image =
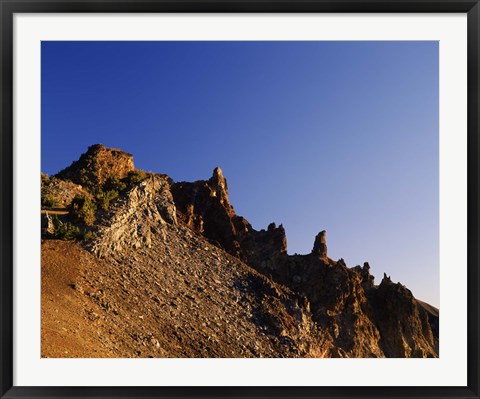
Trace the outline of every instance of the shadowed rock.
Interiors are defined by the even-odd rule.
[[[313,249],[312,254],[320,257],[321,258],[327,258],[326,232],[325,229],[316,236]]]

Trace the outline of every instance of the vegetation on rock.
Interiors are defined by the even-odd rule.
[[[92,226],[96,220],[95,213],[97,208],[94,202],[90,198],[82,196],[76,196],[73,200],[69,206],[69,214],[74,222],[84,224],[87,226]]]
[[[71,223],[65,222],[60,221],[57,215],[53,215],[53,237],[62,240],[73,240],[77,239],[81,237],[81,233],[79,228]]]

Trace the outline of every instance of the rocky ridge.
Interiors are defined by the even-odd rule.
[[[121,179],[127,176],[128,172],[134,171],[135,169],[132,155],[118,149],[107,148],[101,144],[97,144],[89,147],[86,153],[82,154],[79,160],[75,161],[68,167],[57,173],[55,177],[59,179],[68,181],[91,189],[103,185],[109,177],[114,176]]]
[[[256,231],[246,219],[237,215],[229,200],[227,182],[220,168],[216,168],[210,180],[175,183],[165,175],[152,175],[125,188],[106,210],[98,210],[94,226],[95,238],[88,242],[68,244],[50,240],[43,242],[42,253],[46,257],[42,269],[54,261],[53,246],[72,245],[93,265],[102,262],[102,267],[91,267],[74,282],[77,301],[103,314],[102,329],[121,325],[128,337],[121,340],[123,349],[113,341],[100,347],[98,353],[109,347],[113,356],[266,357],[438,357],[438,311],[416,299],[408,289],[386,277],[376,286],[368,264],[349,268],[342,259],[335,261],[328,257],[326,231],[321,231],[315,239],[311,253],[306,255],[288,255],[285,229],[272,223],[266,230]],[[57,180],[67,175],[72,182],[83,181],[89,175],[97,185],[112,177],[122,179],[135,168],[131,155],[97,145],[91,147],[77,162],[57,175]],[[116,164],[106,174],[104,165]],[[158,322],[170,325],[170,329],[160,328]],[[136,318],[136,313],[142,313],[141,323]],[[139,338],[142,343],[140,353],[137,346]]]

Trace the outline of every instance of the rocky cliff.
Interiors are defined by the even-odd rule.
[[[87,188],[94,188],[103,185],[109,177],[115,177],[120,179],[126,177],[129,172],[134,170],[133,156],[123,151],[116,149],[107,148],[101,144],[97,144],[89,147],[86,153],[82,154],[79,160],[75,161],[68,167],[59,172],[56,176],[58,179],[70,181],[78,185],[84,186]]]
[[[322,231],[314,238],[312,253],[304,255],[288,255],[285,229],[272,223],[264,230],[256,231],[246,219],[236,214],[228,195],[228,184],[220,168],[214,169],[211,179],[194,182],[174,182],[165,175],[142,175],[141,179],[125,179],[134,169],[133,159],[129,154],[95,145],[70,166],[55,177],[60,180],[67,178],[89,192],[101,186],[112,176],[123,182],[107,208],[95,207],[95,223],[90,227],[78,221],[76,228],[85,232],[74,241],[47,240],[42,243],[42,272],[45,296],[52,295],[48,276],[52,273],[53,263],[76,272],[67,290],[68,310],[73,302],[79,309],[64,316],[67,323],[83,326],[84,331],[97,330],[104,338],[88,343],[91,356],[286,357],[438,357],[438,310],[416,299],[408,289],[385,276],[379,285],[375,283],[368,264],[349,268],[342,259],[336,261],[328,257],[326,232]],[[42,355],[47,356],[63,356],[52,346],[53,338],[46,332],[42,339]],[[57,312],[49,312],[48,305],[42,320],[46,331],[58,316]],[[65,333],[60,345],[72,346],[79,335]],[[62,253],[76,252],[74,259]],[[74,223],[66,215],[63,223]],[[92,312],[97,315],[90,321]]]

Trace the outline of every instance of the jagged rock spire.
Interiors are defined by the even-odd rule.
[[[212,178],[216,178],[220,179],[224,178],[223,176],[223,172],[221,168],[217,166],[214,170],[213,173]]]
[[[222,171],[220,167],[216,167],[213,172],[213,174],[211,178],[210,177],[210,182],[214,185],[219,187],[228,193],[227,183]]]
[[[384,272],[384,274],[383,278],[381,282],[381,284],[388,284],[392,283],[391,277],[389,276]]]
[[[319,256],[321,258],[327,258],[326,232],[325,229],[319,233],[317,235],[315,239],[313,250],[312,249],[312,254]]]
[[[221,203],[225,206],[231,208],[230,201],[229,203],[228,186],[227,181],[223,174],[223,173],[220,167],[216,167],[213,172],[212,176],[209,180],[209,185],[213,191],[213,195],[219,198]]]

